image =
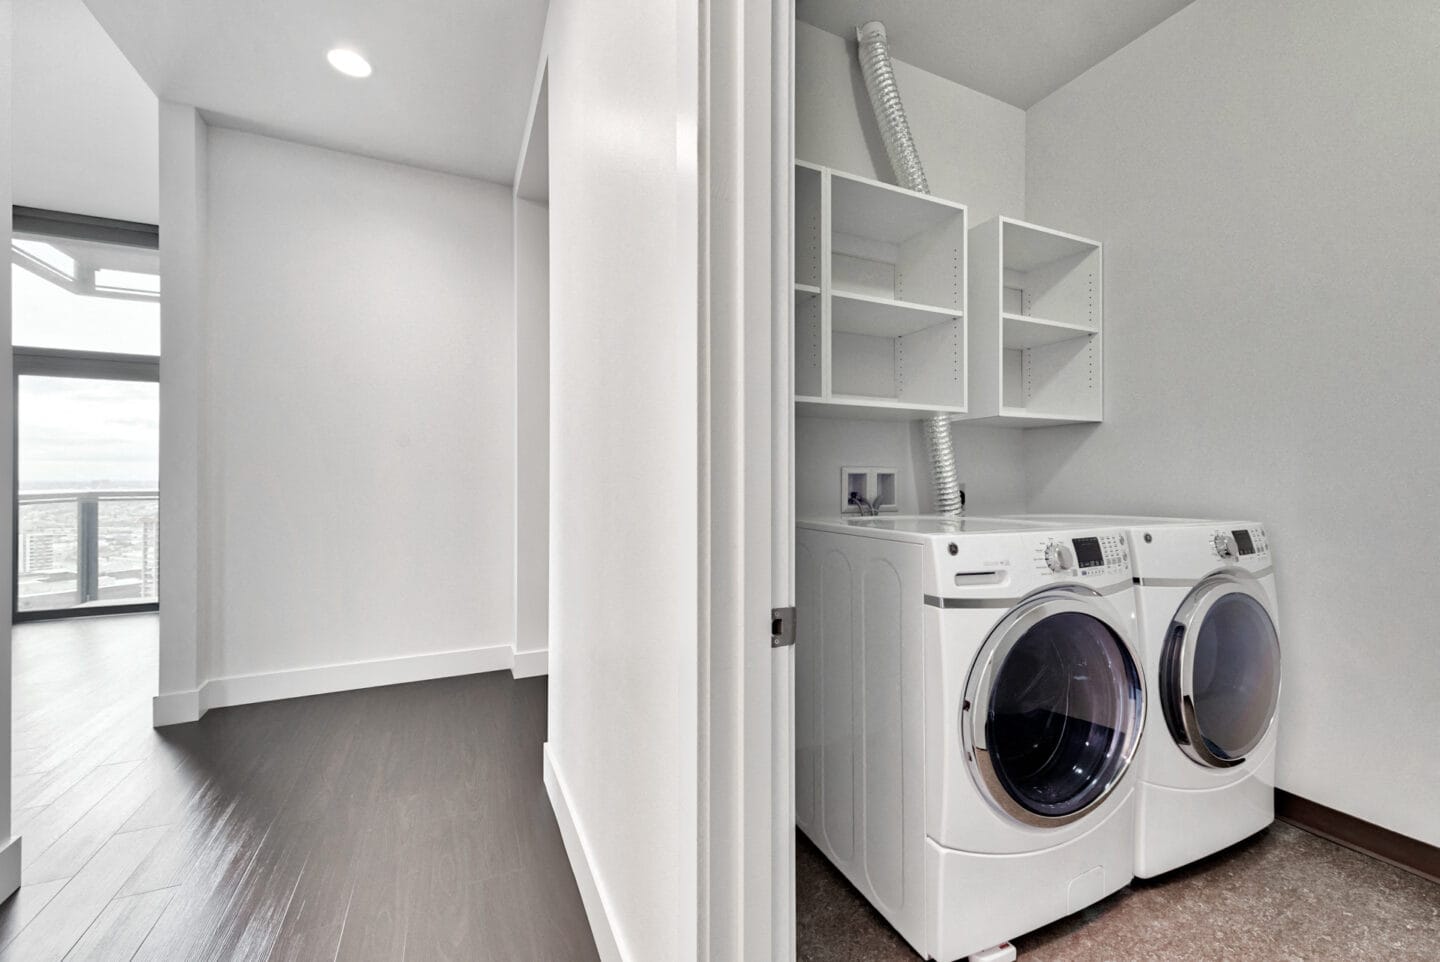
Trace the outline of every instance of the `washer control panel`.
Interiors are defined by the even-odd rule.
[[[1089,577],[1123,575],[1130,571],[1129,548],[1124,533],[1105,533],[1091,536],[1068,537],[1054,536],[1038,543],[1035,561],[1037,570],[1067,577]]]
[[[1211,549],[1219,560],[1229,563],[1249,562],[1268,560],[1269,554],[1268,538],[1262,526],[1253,526],[1244,528],[1215,530],[1211,537]]]

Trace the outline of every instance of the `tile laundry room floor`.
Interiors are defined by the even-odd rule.
[[[1433,962],[1440,957],[1440,885],[1337,845],[1279,821],[1263,833],[1202,862],[1151,881],[1139,880],[1094,907],[1015,940],[1022,962],[1235,962],[1240,959],[1284,962],[1374,959],[1389,962]],[[803,962],[912,962],[918,957],[802,834],[797,840],[798,958]]]

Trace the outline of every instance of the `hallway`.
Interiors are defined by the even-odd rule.
[[[149,725],[155,675],[156,615],[128,615],[16,626],[14,637],[14,831],[23,836],[24,885],[0,910],[0,959],[33,962],[66,959],[306,960],[595,959],[587,921],[539,774],[546,723],[546,681],[493,673],[212,711],[198,723],[155,731]]]

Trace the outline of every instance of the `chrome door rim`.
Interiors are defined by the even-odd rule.
[[[1255,601],[1264,613],[1276,638],[1277,667],[1283,658],[1271,603],[1256,579],[1246,572],[1224,572],[1207,577],[1188,595],[1175,614],[1165,636],[1165,648],[1161,655],[1161,672],[1168,675],[1161,684],[1164,712],[1173,742],[1194,762],[1208,768],[1231,768],[1244,764],[1250,754],[1268,736],[1278,714],[1279,686],[1264,727],[1235,757],[1220,756],[1211,751],[1200,728],[1194,702],[1194,671],[1196,631],[1216,604],[1227,595],[1243,594]],[[1177,628],[1181,630],[1180,643],[1182,647],[1178,660],[1173,654]],[[1178,721],[1180,734],[1174,729]]]
[[[1128,633],[1095,600],[1099,594],[1076,585],[1057,589],[1047,589],[1019,602],[990,632],[971,667],[960,715],[961,744],[973,779],[992,805],[1020,823],[1033,827],[1054,828],[1076,822],[1101,807],[1130,772],[1145,723],[1147,703],[1144,672]],[[1050,816],[1032,811],[1014,798],[1002,783],[990,755],[984,724],[976,724],[976,716],[987,712],[997,669],[1020,640],[1035,625],[1051,616],[1070,612],[1082,614],[1101,622],[1116,636],[1126,657],[1130,659],[1139,693],[1139,711],[1133,729],[1126,732],[1121,754],[1122,762],[1097,796],[1083,808],[1067,814]]]

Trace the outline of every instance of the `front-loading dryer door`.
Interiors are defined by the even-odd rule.
[[[1125,632],[1097,597],[1077,591],[1059,590],[1040,594],[1022,602],[993,629],[972,666],[962,710],[961,731],[972,776],[989,800],[1004,813],[1027,825],[1048,827],[1066,824],[1085,816],[1106,800],[1129,768],[1143,728],[1145,703],[1142,677]]]
[[[1196,763],[1216,769],[1237,766],[1262,742],[1274,720],[1279,699],[1281,672],[1280,644],[1268,600],[1261,586],[1248,574],[1237,572],[1216,574],[1198,584],[1177,611],[1168,629],[1159,664],[1159,696],[1169,732],[1178,746]]]

